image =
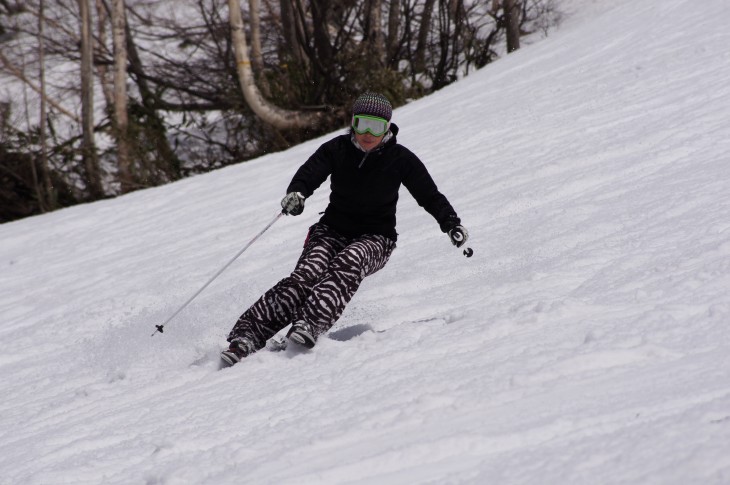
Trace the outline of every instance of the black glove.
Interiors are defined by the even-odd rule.
[[[304,211],[305,198],[302,193],[298,192],[290,192],[282,199],[281,204],[282,208],[282,212],[287,215],[292,215],[294,216],[299,215]]]
[[[453,228],[447,233],[452,243],[458,248],[462,246],[468,239],[468,231],[462,225],[458,225]]]

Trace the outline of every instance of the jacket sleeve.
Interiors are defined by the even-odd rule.
[[[327,178],[331,174],[333,165],[333,155],[334,145],[337,141],[337,139],[327,142],[320,146],[296,172],[287,189],[287,193],[294,192],[301,192],[306,198],[310,197],[313,193]]]
[[[417,156],[411,152],[407,152],[407,161],[404,174],[403,183],[419,205],[423,208],[435,218],[443,232],[447,232],[461,222],[455,211],[447,199],[438,189],[430,174],[425,166]]]

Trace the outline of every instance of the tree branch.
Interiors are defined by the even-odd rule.
[[[11,74],[26,84],[40,95],[42,95],[41,89],[28,79],[22,71],[15,66],[0,52],[0,62],[6,70]],[[58,111],[78,123],[82,121],[75,115],[66,109],[57,102],[47,96],[43,96],[45,100]]]

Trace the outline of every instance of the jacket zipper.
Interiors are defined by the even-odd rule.
[[[359,169],[362,167],[370,152],[365,152],[365,154],[360,163],[358,166],[358,170]]]

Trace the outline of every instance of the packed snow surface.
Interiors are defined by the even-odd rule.
[[[558,31],[436,94],[394,111],[401,142],[420,156],[469,229],[474,256],[468,259],[451,246],[432,218],[403,189],[399,209],[399,245],[386,269],[367,279],[332,332],[311,351],[261,351],[237,366],[218,371],[218,355],[235,320],[258,296],[293,268],[307,230],[327,204],[327,183],[308,202],[303,216],[282,218],[159,335],[150,334],[277,214],[280,199],[294,171],[327,137],[261,159],[159,188],[0,226],[0,484],[697,484],[730,483],[730,31],[730,2],[720,0],[619,0],[609,3],[582,1]]]

